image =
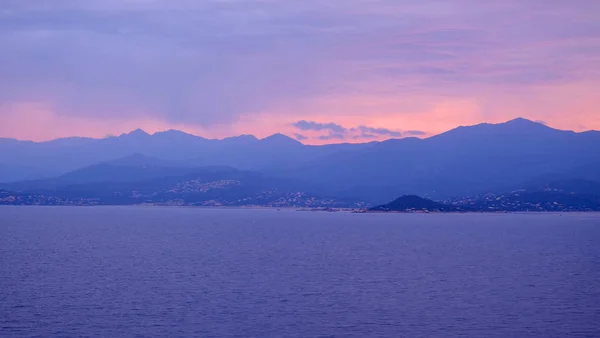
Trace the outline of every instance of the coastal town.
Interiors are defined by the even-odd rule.
[[[46,205],[69,206],[122,205],[198,206],[211,207],[236,206],[278,208],[297,208],[302,211],[325,211],[380,212],[384,211],[407,212],[555,212],[600,211],[600,205],[598,201],[566,194],[545,195],[536,197],[522,192],[513,192],[506,194],[486,194],[461,198],[443,200],[435,206],[406,205],[396,208],[378,209],[371,203],[363,201],[344,201],[334,198],[322,198],[302,192],[283,192],[276,190],[264,190],[259,193],[245,196],[220,194],[202,197],[202,194],[239,183],[231,181],[221,181],[206,183],[192,182],[177,185],[166,192],[155,192],[148,194],[143,194],[138,191],[132,191],[127,194],[116,192],[111,196],[99,197],[90,197],[62,196],[49,193],[18,193],[0,190],[0,205]]]

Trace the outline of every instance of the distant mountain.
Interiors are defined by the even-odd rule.
[[[555,180],[542,183],[542,181],[532,181],[527,188],[503,193],[489,193],[459,198],[454,198],[438,202],[412,195],[403,196],[389,203],[370,208],[369,211],[394,211],[399,212],[410,211],[433,211],[450,212],[454,211],[469,212],[545,212],[600,211],[600,182],[591,181],[579,180]]]
[[[261,140],[265,145],[268,144],[273,146],[290,147],[303,147],[303,144],[300,142],[291,138],[280,133],[279,133],[272,135]]]
[[[173,161],[168,161],[160,159],[154,157],[146,156],[140,153],[135,153],[112,161],[104,162],[107,164],[118,166],[135,166],[142,167],[161,166],[165,167],[174,166],[175,162]]]
[[[320,207],[365,206],[359,201],[318,195],[309,191],[305,185],[289,181],[271,178],[259,173],[234,169],[229,167],[175,168],[171,167],[126,165],[118,164],[101,164],[72,172],[52,180],[34,181],[17,183],[2,192],[0,204],[83,205],[120,205],[143,204],[206,206],[244,206],[251,205],[285,207]]]
[[[586,168],[595,163],[600,163],[600,133],[592,132],[578,133],[553,129],[542,124],[522,119],[517,119],[499,124],[482,124],[469,127],[460,127],[439,135],[425,139],[410,138],[385,141],[352,151],[338,152],[294,169],[278,172],[283,177],[303,177],[319,183],[333,192],[365,197],[380,203],[391,199],[399,193],[420,195],[437,199],[493,191],[502,191],[519,183],[544,175],[568,172],[570,178],[577,178],[576,168]]]
[[[181,165],[192,166],[219,165],[233,166],[242,169],[257,169],[274,165],[315,159],[320,151],[314,151],[295,140],[281,134],[277,134],[260,140],[251,135],[246,135],[218,140],[211,140],[174,130],[156,133],[151,135],[139,129],[129,133],[102,139],[80,138],[69,138],[43,142],[18,141],[11,139],[0,139],[0,163],[10,169],[0,170],[0,182],[7,182],[21,180],[25,178],[39,178],[64,173],[87,166],[118,159],[136,153],[171,161],[184,161]],[[40,173],[25,177],[13,169],[20,167],[32,168],[32,173]]]
[[[582,165],[576,167],[560,174],[559,176],[563,179],[576,178],[595,181],[600,182],[600,162],[592,162],[590,163],[586,163]]]
[[[135,178],[151,179],[157,177],[183,175],[195,167],[222,166],[257,172],[289,182],[301,182],[309,190],[323,196],[337,196],[379,204],[387,202],[400,194],[416,195],[438,200],[484,193],[510,191],[524,183],[543,177],[552,177],[563,180],[600,180],[600,133],[594,131],[579,133],[554,129],[525,119],[517,119],[502,123],[459,127],[442,134],[425,139],[409,138],[359,144],[341,144],[318,146],[308,146],[279,133],[260,140],[250,134],[219,140],[212,140],[173,130],[151,135],[141,130],[106,139],[71,138],[39,143],[0,138],[0,182],[30,180],[51,177],[56,178],[43,180],[48,188],[69,184],[84,184],[104,181],[115,182],[116,177],[123,183]],[[23,181],[16,184],[0,184],[1,189],[23,188]],[[127,164],[128,168],[118,167],[120,161]]]
[[[53,178],[23,181],[2,184],[2,187],[11,191],[16,191],[20,192],[29,191],[54,190],[58,188],[70,185],[81,185],[97,183],[121,183],[141,181],[165,177],[180,176],[192,173],[198,168],[182,166],[178,166],[176,162],[165,161],[139,154],[134,154],[114,161],[106,162],[81,168]]]
[[[596,195],[600,196],[600,181],[596,181],[584,179],[571,179],[549,178],[551,179],[538,178],[523,185],[523,189],[515,189],[522,191],[556,191],[571,194],[583,194]]]
[[[500,201],[504,200],[509,204],[516,206],[513,210],[520,211],[600,211],[600,195],[569,193],[563,191],[551,190],[545,190],[543,191],[531,191],[515,192],[500,199]],[[503,210],[510,210],[512,209],[504,207]]]
[[[570,193],[558,190],[524,190],[501,194],[491,193],[469,198],[459,198],[449,201],[455,206],[468,211],[479,211],[488,212],[501,211],[522,212],[526,211],[530,212],[539,211],[548,212],[593,211],[600,211],[600,195],[594,194]]]
[[[435,212],[443,212],[458,211],[457,207],[436,202],[413,195],[406,195],[386,204],[377,206],[369,209],[371,211],[385,211],[408,212],[420,211]]]
[[[373,200],[359,194],[330,193],[330,188],[310,181],[278,178],[257,172],[240,170],[225,166],[187,167],[178,165],[178,161],[166,161],[138,154],[134,154],[120,159],[82,168],[51,179],[33,180],[0,185],[0,204],[92,205],[105,204],[131,204],[204,205],[242,206],[247,205],[313,207],[363,207],[373,204]],[[558,175],[544,175],[517,185],[513,189],[502,192],[489,191],[485,193],[447,199],[438,202],[413,195],[405,195],[389,203],[373,207],[373,211],[600,211],[600,182],[586,179],[565,179]],[[391,188],[387,187],[378,192],[381,196],[389,192]]]
[[[444,201],[448,203],[471,210],[488,211],[559,211],[563,212],[572,211],[600,211],[600,182],[583,179],[568,179],[560,178],[560,175],[545,175],[521,184],[511,191],[497,192],[489,192],[476,195],[454,198]]]
[[[57,176],[58,172],[50,170],[45,170],[41,168],[33,168],[24,166],[17,164],[10,164],[0,163],[0,178],[4,178],[16,181],[47,177]]]

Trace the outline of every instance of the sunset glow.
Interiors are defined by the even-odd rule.
[[[458,0],[394,1],[315,1],[290,2],[278,1],[84,1],[68,0],[49,6],[39,2],[9,2],[1,13],[0,42],[7,53],[0,53],[0,137],[39,141],[71,136],[102,137],[121,134],[140,128],[150,133],[174,128],[211,139],[250,133],[260,138],[280,132],[309,144],[360,142],[410,136],[428,137],[462,125],[503,122],[520,116],[555,128],[579,131],[600,130],[600,19],[600,1],[505,1],[497,3]],[[340,125],[345,131],[299,129],[293,124],[300,121]]]

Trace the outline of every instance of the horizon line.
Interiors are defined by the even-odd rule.
[[[141,128],[137,128],[130,131],[116,135],[107,134],[105,137],[91,137],[78,135],[62,137],[39,141],[6,137],[0,137],[0,139],[17,141],[20,142],[44,143],[62,140],[75,139],[103,140],[113,138],[117,138],[139,133],[149,136],[154,136],[170,132],[175,132],[194,137],[200,138],[209,141],[221,141],[230,139],[246,137],[255,139],[257,141],[265,140],[278,135],[281,135],[304,145],[313,145],[311,144],[305,144],[303,141],[288,135],[282,132],[277,132],[262,138],[259,138],[252,134],[245,133],[237,135],[228,136],[221,138],[207,138],[197,134],[184,131],[177,129],[171,128],[150,133]],[[589,129],[577,132],[572,130],[555,128],[550,126],[542,121],[536,121],[521,117],[517,117],[503,122],[493,123],[485,122],[469,125],[458,125],[441,133],[433,134],[426,133],[423,135],[414,135],[395,137],[391,137],[381,140],[362,140],[358,142],[350,142],[346,139],[338,139],[342,142],[333,142],[320,145],[337,144],[365,144],[375,142],[383,142],[391,140],[408,139],[410,138],[425,139],[441,135],[456,129],[468,127],[474,127],[484,125],[500,125],[512,122],[521,121],[546,127],[550,129],[561,131],[571,132],[579,134],[589,132],[600,132],[599,130]]]

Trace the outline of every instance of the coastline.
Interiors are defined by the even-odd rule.
[[[84,205],[69,205],[31,204],[0,204],[0,208],[5,207],[33,207],[88,208],[166,208],[179,209],[242,210],[286,211],[324,213],[361,214],[383,214],[428,215],[438,215],[442,214],[447,215],[480,214],[498,215],[505,214],[517,214],[521,215],[528,214],[533,215],[550,214],[554,215],[559,214],[600,214],[600,210],[592,210],[588,211],[580,210],[556,211],[501,211],[431,211],[427,212],[421,211],[380,211],[346,208],[332,208],[332,210],[303,208],[295,207],[245,206],[203,206],[181,205],[145,204],[117,205],[119,204],[110,205],[108,204]]]

